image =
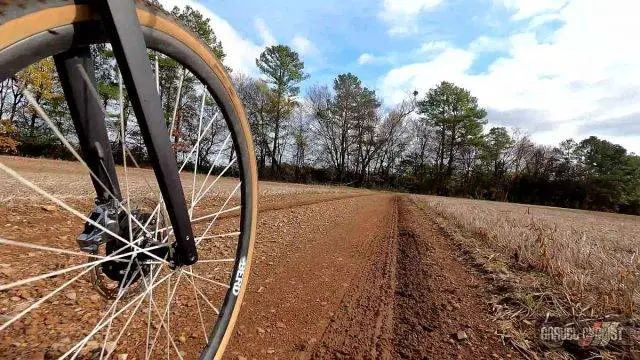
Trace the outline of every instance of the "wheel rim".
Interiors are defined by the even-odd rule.
[[[172,309],[171,304],[182,303],[187,307],[194,306],[201,340],[209,340],[209,352],[217,350],[225,331],[239,294],[233,292],[234,276],[241,272],[249,251],[246,222],[250,213],[247,209],[247,200],[254,200],[241,180],[227,186],[226,192],[216,197],[209,196],[225,179],[223,175],[238,166],[242,180],[246,164],[246,147],[240,147],[237,131],[231,128],[229,133],[218,136],[219,150],[208,170],[200,175],[183,176],[184,191],[192,219],[201,222],[194,227],[203,261],[188,269],[168,270],[165,259],[158,258],[148,264],[151,269],[138,280],[143,289],[128,300],[123,289],[130,287],[125,283],[110,304],[105,303],[106,311],[89,331],[83,329],[84,336],[63,354],[70,357],[84,354],[88,347],[95,347],[96,338],[100,339],[98,346],[100,356],[113,355],[124,349],[119,345],[113,353],[112,342],[124,344],[141,340],[126,333],[131,324],[143,322],[137,314],[146,309],[147,324],[144,357],[156,357],[159,347],[172,357],[182,357],[186,348],[192,348],[194,334],[179,333],[180,329],[195,327]],[[47,311],[46,303],[61,295],[72,297],[67,289],[87,274],[86,270],[103,263],[106,258],[93,253],[88,262],[23,278],[19,282],[3,279],[0,297],[13,295],[16,289],[56,279],[61,285],[34,300],[25,308],[9,317],[5,314],[0,330],[0,338],[10,335],[15,339],[16,334],[10,334],[11,327],[19,324],[24,317],[38,311]],[[133,194],[137,191],[129,188],[131,183],[140,188],[140,179],[130,179],[133,173],[142,171],[132,169],[131,163],[136,161],[125,141],[122,150],[124,167],[119,175],[126,197],[120,206],[121,210],[130,214],[135,206],[147,212],[149,219],[156,218],[154,229],[134,216],[127,216],[130,225],[136,223],[150,233],[155,234],[159,231],[170,232],[170,227],[161,224],[161,205],[145,209],[145,198]],[[215,122],[222,119],[213,117],[207,122],[206,109],[215,107],[212,97],[206,96],[211,85],[207,83],[202,92],[197,134],[192,151],[183,151],[178,157],[180,165],[199,158],[204,137],[213,132]],[[43,196],[85,222],[87,211],[78,211],[73,201],[66,201],[0,161],[0,169],[31,190]],[[72,248],[55,247],[47,243],[21,242],[0,232],[0,241],[5,249],[29,249],[78,259],[87,255]],[[130,243],[129,250],[110,255],[113,260],[121,260],[151,250],[139,247],[133,234],[118,240]],[[30,104],[53,130],[55,124],[37,104],[27,90],[23,91]],[[223,257],[222,249],[204,249],[206,243],[219,244],[227,240],[226,250],[232,254]],[[147,176],[144,186],[151,189],[147,193],[156,193]],[[224,264],[229,264],[226,274],[216,278]],[[217,112],[229,124],[223,105]],[[87,292],[81,288],[76,291],[76,297]],[[218,164],[217,160],[228,157],[226,164]],[[64,144],[70,151],[74,148],[68,141]],[[189,295],[180,291],[184,288],[192,291]],[[216,286],[223,289],[214,294]],[[232,150],[241,157],[231,156]],[[121,137],[123,121],[120,115]],[[154,313],[159,320],[152,322]],[[198,350],[206,344],[202,341]],[[187,296],[193,299],[190,305]],[[162,300],[157,294],[163,294]]]

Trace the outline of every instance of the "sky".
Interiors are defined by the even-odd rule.
[[[242,0],[160,0],[167,7],[189,4],[207,16],[227,55],[224,63],[235,71],[259,76],[254,60],[267,45],[287,44],[299,53],[310,77],[302,86],[303,90],[316,83],[330,85],[338,74],[350,72],[359,76],[365,86],[374,89],[386,106],[393,106],[417,89],[419,98],[441,81],[449,81],[470,90],[488,112],[488,126],[505,126],[528,134],[538,143],[554,145],[567,138],[581,139],[594,135],[622,145],[630,151],[640,154],[640,32],[637,27],[640,1],[634,0],[297,0]]]

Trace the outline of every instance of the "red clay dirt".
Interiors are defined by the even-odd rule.
[[[488,292],[488,284],[462,258],[451,241],[439,232],[436,224],[426,217],[425,213],[404,198],[393,195],[379,195],[331,201],[287,210],[276,210],[260,216],[260,234],[253,274],[234,336],[224,357],[231,359],[371,359],[521,358],[520,354],[501,343],[495,332],[496,326],[491,322],[485,296]],[[290,226],[270,226],[277,217]]]
[[[401,196],[373,192],[341,190],[321,193],[275,194],[261,198],[258,223],[258,234],[249,285],[234,334],[224,357],[228,359],[379,359],[520,358],[519,354],[499,341],[485,299],[489,286],[463,259],[451,240],[441,233],[426,213]],[[61,211],[44,210],[39,203],[23,204],[20,199],[0,208],[5,234],[47,245],[50,241],[68,243],[70,250],[75,250],[73,240],[82,222]],[[59,323],[57,318],[45,312],[45,324],[50,334],[64,336],[74,323]],[[88,302],[91,292],[84,293],[82,287],[71,299],[63,297],[60,301],[75,312],[77,305]],[[43,294],[20,293],[8,292],[0,306],[9,307],[14,299],[31,301]],[[35,318],[20,324],[26,339],[39,335],[32,330],[40,322]],[[183,343],[186,358],[196,357],[198,349],[187,347],[194,333],[175,339]],[[27,271],[28,264],[39,263],[31,253],[24,253],[23,267],[8,274],[6,267],[2,276],[13,276],[16,271]],[[2,346],[1,354],[11,354],[28,344],[8,342]],[[90,201],[83,198],[75,201],[83,211],[90,206]],[[77,312],[78,322],[93,312]],[[193,305],[184,300],[184,311],[193,311]],[[129,352],[128,359],[138,358],[138,353]],[[39,356],[50,352],[42,345]],[[54,238],[39,236],[50,233],[58,236]],[[98,311],[101,300],[93,302]]]

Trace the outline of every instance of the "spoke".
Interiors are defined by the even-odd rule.
[[[117,303],[115,301],[106,312],[94,328],[95,332],[92,332],[77,344],[74,348],[78,348],[72,359],[76,357],[85,345],[89,340],[93,334],[98,331],[97,327],[104,322],[106,325],[106,321],[109,321],[109,319],[106,319],[108,314],[111,313],[111,310],[114,309]],[[154,280],[156,279],[160,272],[161,267],[158,267],[158,271],[154,275],[152,271],[152,275],[150,277]],[[71,348],[70,352],[74,350]]]
[[[192,224],[200,222],[207,220],[211,218],[216,218],[220,215],[224,214],[225,213],[232,212],[241,209],[241,206],[236,206],[231,208],[224,210],[219,211],[215,213],[193,219],[191,221]],[[157,231],[162,231],[171,230],[173,226],[166,226],[168,227],[161,228]]]
[[[196,300],[196,304],[198,304],[198,311],[200,311],[200,303],[198,300],[198,295],[202,296],[202,298],[213,310],[216,314],[216,315],[220,315],[220,312],[198,288],[193,280],[193,275],[188,275],[192,277],[191,278],[187,277],[187,279],[191,284],[195,293]],[[204,333],[205,342],[209,344],[209,340],[207,336],[207,333],[204,326],[204,322],[202,319],[202,313],[200,313],[200,321],[202,321],[202,330]]]
[[[215,315],[219,315],[219,311],[196,286],[194,281],[193,280],[194,277],[193,274],[188,274],[192,277],[191,278],[187,277],[188,281],[190,281],[194,288],[197,292],[205,301],[214,311],[217,314]]]
[[[89,78],[89,76],[85,70],[84,66],[80,64],[76,64],[76,71],[78,71],[85,82],[89,91],[93,98],[95,102],[99,107],[102,113],[106,116],[108,116],[108,113],[102,105],[102,98],[97,91],[97,89],[93,85],[94,82]]]
[[[231,287],[227,284],[226,284],[207,278],[201,276],[194,273],[190,271],[186,270],[183,269],[182,271],[187,274],[192,276],[195,278],[200,279],[219,286],[229,289]]]
[[[142,303],[142,300],[136,307],[132,313],[128,318],[123,327],[116,338],[115,343],[117,344],[131,321]],[[156,304],[152,297],[152,287],[150,290],[146,281],[143,276],[143,283],[145,287],[149,290],[149,295],[150,297],[148,301],[149,303],[149,308],[150,310],[152,305],[157,315],[161,316],[158,309]],[[174,349],[181,359],[180,352],[172,338],[169,338]],[[167,328],[167,324],[165,322],[161,322],[161,326]],[[148,330],[150,326],[150,315],[149,317]],[[144,357],[147,358],[147,356]]]
[[[125,187],[127,206],[129,236],[129,240],[133,242],[131,207],[130,195],[128,177],[127,163],[125,154],[126,144],[124,121],[124,107],[123,86],[123,82],[122,77],[120,72],[118,73],[119,83],[119,94],[120,116],[121,137],[123,156],[123,162],[125,182]]]
[[[216,183],[227,171],[232,165],[236,162],[237,158],[233,158],[229,163],[221,172],[216,178],[207,188],[196,201],[192,206],[192,208],[196,206],[198,202],[202,200],[204,197]]]
[[[72,348],[59,358],[65,358],[77,349],[82,347],[93,335],[106,326],[107,322],[111,320],[110,318],[102,322],[102,324],[97,325],[87,336]],[[126,305],[124,306],[117,312],[111,317],[114,318],[118,316],[125,311],[140,299],[147,295],[148,290],[145,291],[137,296]],[[151,290],[162,283],[167,279],[173,275],[173,272],[165,276],[160,280],[156,283],[151,286]]]
[[[95,179],[98,184],[113,198],[116,199],[115,195],[109,190],[95,174],[67,140],[57,127],[51,120],[26,88],[22,92],[25,97],[38,114],[48,125],[51,129],[58,137],[63,144],[72,154],[89,172],[91,177]],[[118,200],[118,204],[121,209],[126,212],[127,210]],[[135,221],[140,227],[142,224],[134,218]],[[127,216],[132,216],[129,212]]]
[[[173,136],[175,121],[180,102],[181,92],[184,78],[185,74],[185,69],[183,68],[180,74],[180,75],[177,94],[173,112],[172,119],[169,130],[169,133],[170,137]]]
[[[151,309],[153,297],[153,293],[152,289],[149,289],[148,298],[148,306],[147,327],[146,343],[145,350],[145,359],[148,359],[149,342],[151,323]],[[148,287],[144,278],[143,279],[144,284],[146,289],[148,289]]]
[[[182,164],[178,171],[179,173],[182,172],[187,163],[193,154],[194,150],[195,152],[195,147],[192,147],[191,151],[190,152],[186,158],[184,159]],[[209,128],[213,123],[216,118],[215,115],[209,122],[203,131],[203,134],[207,132]],[[161,198],[158,204],[152,213],[152,215],[156,213],[155,212],[161,210],[159,209],[163,206],[163,202]],[[203,137],[199,135],[199,139],[198,141]],[[161,230],[165,230],[168,228],[162,228],[164,229],[159,229]],[[170,228],[172,227],[167,227]]]
[[[154,52],[155,71],[155,75],[156,87],[159,95],[160,95],[160,91],[159,72],[159,66],[158,59],[159,55],[158,52]]]
[[[113,322],[113,320],[111,320],[108,325],[106,334],[104,339],[100,356],[100,359],[102,359],[108,338],[109,338],[110,333]],[[118,294],[114,304],[118,303],[120,299],[124,294],[125,283],[121,282],[118,290]],[[129,274],[133,260],[133,255],[127,265],[124,277],[126,279]],[[127,287],[132,283],[135,277],[140,270],[139,267],[136,272],[131,277],[127,284]],[[113,311],[115,312],[116,304]],[[142,304],[142,299],[141,302]]]
[[[103,256],[86,253],[56,248],[40,245],[23,242],[15,241],[3,238],[0,238],[0,244],[8,245],[40,250],[54,252],[63,254],[74,255],[85,257],[89,257],[101,259],[106,258]]]
[[[4,291],[15,287],[23,285],[40,280],[60,275],[76,270],[82,269],[86,267],[93,267],[108,261],[118,260],[128,256],[135,255],[139,254],[142,251],[133,251],[133,252],[117,255],[115,256],[103,257],[99,260],[82,264],[40,275],[21,280],[8,284],[0,285],[0,291]],[[153,247],[147,248],[147,251],[155,249],[166,246],[167,245],[158,245]],[[117,251],[121,251],[126,248],[124,247]]]
[[[136,168],[140,168],[139,164],[137,162],[134,157],[131,153],[127,146],[125,149],[126,153],[132,161],[134,165]]]
[[[196,238],[196,240],[201,240],[218,238],[227,237],[237,236],[240,235],[240,232],[232,232],[228,233],[222,234],[217,235],[203,236]],[[200,262],[200,261],[201,260],[197,261]]]
[[[200,322],[203,333],[203,336],[206,344],[208,344],[208,338],[205,325],[204,326],[204,321],[201,310],[198,297],[199,291],[196,287],[192,279],[191,278],[187,278],[191,284],[194,291],[194,298],[196,302]],[[192,266],[190,266],[191,271],[192,270]]]
[[[194,166],[192,186],[191,205],[191,209],[193,209],[193,205],[195,200],[195,194],[196,180],[199,158],[199,154],[201,134],[202,122],[204,114],[204,110],[206,98],[207,93],[205,88],[203,88],[203,92],[201,104],[199,120],[198,127],[198,133],[197,140],[195,145],[196,151]]]
[[[170,282],[168,282],[167,291],[167,302],[168,310],[166,318],[166,322],[167,326],[165,326],[167,341],[166,348],[167,360],[169,360],[169,352],[170,346],[169,348],[171,336],[169,328],[170,328],[170,305],[173,299],[173,298],[170,292]],[[179,285],[176,281],[175,289]]]
[[[13,323],[21,318],[26,314],[32,310],[36,308],[45,301],[58,293],[63,290],[72,283],[80,278],[94,268],[90,267],[79,274],[48,294],[32,304],[23,310],[18,314],[11,319],[3,323],[0,327],[0,331],[4,330]]]
[[[220,156],[229,139],[231,138],[231,134],[229,134],[225,139],[209,169],[209,170],[199,190],[198,191],[196,198],[200,198],[200,196],[204,187],[205,186],[210,175]],[[193,209],[193,204],[192,207]]]
[[[199,263],[209,263],[228,262],[235,262],[236,259],[234,258],[230,258],[226,259],[212,259],[198,260],[198,263],[197,261],[196,265]]]
[[[211,228],[217,219],[223,208],[224,209],[225,208],[227,204],[240,187],[242,183],[243,182],[239,182],[238,184],[227,198],[221,207],[217,214],[210,223],[206,229],[201,236],[201,238],[205,237],[208,232]],[[198,240],[199,241],[195,241],[197,246],[202,240]]]
[[[194,223],[203,221],[212,218],[216,218],[220,215],[226,213],[235,211],[241,209],[241,206],[236,206],[231,208],[224,210],[219,211],[215,213],[200,217],[193,219],[192,220],[192,224]]]
[[[179,274],[167,303],[164,313],[161,319],[161,323],[165,321],[165,317],[166,319],[167,324],[169,316],[168,314],[170,311],[170,306],[174,296],[179,283],[184,272],[185,271],[180,269]],[[150,357],[153,353],[153,350],[162,327],[159,327],[156,332],[149,351]],[[165,328],[169,334],[168,325]],[[170,288],[168,285],[168,292]]]
[[[119,86],[119,95],[120,117],[122,149],[123,159],[123,163],[125,175],[125,180],[127,196],[127,201],[129,213],[131,213],[130,204],[130,198],[128,184],[127,166],[126,155],[128,155],[131,160],[136,168],[141,168],[137,162],[134,157],[129,150],[126,144],[126,130],[124,124],[124,105],[123,86],[123,82],[122,77],[120,72],[118,72]],[[149,190],[157,196],[157,191],[151,186],[146,177],[144,179],[147,186]],[[131,215],[129,218],[129,228],[131,231]]]
[[[97,228],[104,231],[108,234],[130,246],[145,253],[151,257],[162,262],[168,263],[156,255],[148,251],[137,246],[134,242],[130,242],[101,225],[87,217],[57,198],[51,195],[36,185],[32,183],[1,162],[0,163],[0,169],[6,172],[24,184],[56,204],[70,212],[86,222],[90,223]]]
[[[197,263],[193,265],[193,266],[197,265],[201,263],[217,263],[230,262],[234,262],[237,260],[234,258],[228,258],[224,259],[207,259],[201,260],[199,259]],[[160,262],[154,261],[147,261],[146,264],[151,264],[155,265],[160,264]]]
[[[199,136],[197,140],[199,142],[202,138],[207,132],[217,118],[217,113],[208,123],[202,131],[202,135]],[[190,151],[186,158],[184,159],[183,163],[178,172],[182,172],[188,161],[191,157],[196,149],[195,145]]]

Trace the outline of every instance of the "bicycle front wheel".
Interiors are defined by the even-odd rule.
[[[53,2],[29,1],[0,6],[0,80],[12,89],[18,106],[15,121],[28,118],[39,125],[36,130],[56,139],[56,146],[78,162],[64,162],[0,156],[1,217],[9,221],[0,233],[0,358],[25,358],[43,353],[45,357],[98,358],[127,354],[128,358],[220,358],[229,339],[246,289],[256,230],[257,200],[257,173],[250,130],[241,103],[226,72],[209,47],[165,12],[143,2],[137,2],[137,13],[162,97],[166,123],[180,168],[185,197],[193,225],[200,261],[193,266],[174,269],[152,250],[172,242],[172,232],[153,171],[144,167],[145,150],[138,145],[139,138],[122,85],[109,49],[96,2],[63,0]],[[47,95],[33,81],[34,69],[52,70],[52,56],[87,44],[106,67],[106,77],[119,96],[103,101],[114,156],[121,165],[117,170],[124,198],[117,206],[119,224],[110,241],[93,253],[82,252],[74,239],[89,219],[86,215],[92,210],[90,171],[77,151],[68,112],[63,104],[54,110],[44,102]],[[52,87],[58,86],[53,74]]]

